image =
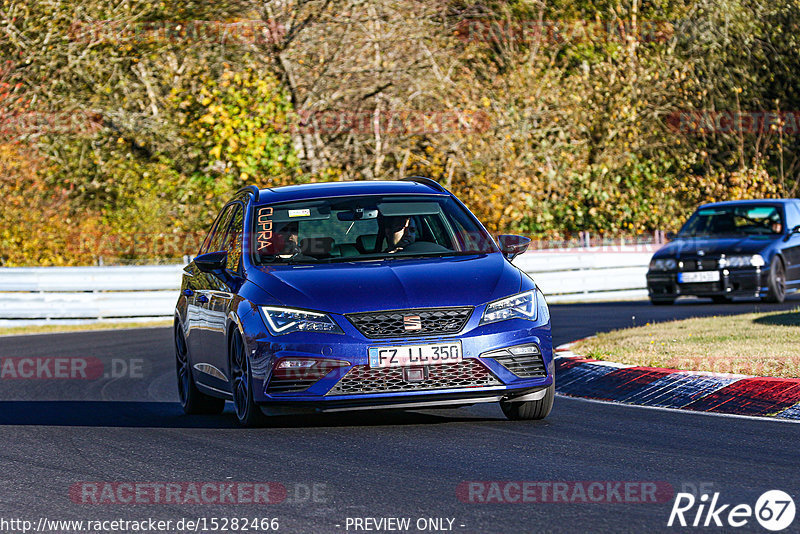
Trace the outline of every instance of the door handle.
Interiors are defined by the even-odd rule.
[[[206,296],[201,294],[197,297],[197,301],[201,303],[206,303],[210,300]]]
[[[194,291],[190,289],[186,288],[188,289],[183,290],[183,292],[182,292],[184,296],[191,297],[193,294],[194,296]]]

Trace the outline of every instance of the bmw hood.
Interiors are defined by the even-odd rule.
[[[415,259],[400,259],[307,265],[258,266],[253,281],[283,305],[341,314],[364,311],[449,306],[476,306],[520,291],[522,275],[518,269],[508,263],[499,252],[484,255]]]
[[[679,238],[666,245],[656,252],[653,258],[675,258],[705,256],[718,257],[722,254],[730,255],[745,254],[743,255],[760,253],[776,239],[769,236],[739,236],[720,238]]]

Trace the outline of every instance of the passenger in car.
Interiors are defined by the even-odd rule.
[[[299,250],[299,224],[295,221],[286,223],[282,228],[277,231],[275,240],[280,252],[277,254],[282,258],[287,258],[296,254]]]

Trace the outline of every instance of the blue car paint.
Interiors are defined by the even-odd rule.
[[[318,409],[325,409],[326,404],[341,404],[356,400],[361,405],[380,405],[399,400],[431,395],[443,398],[465,390],[448,389],[328,396],[324,396],[354,365],[368,365],[368,348],[380,345],[396,345],[458,340],[462,343],[464,359],[478,358],[503,384],[489,389],[497,394],[520,394],[540,390],[554,383],[554,369],[550,316],[544,296],[538,291],[536,320],[512,319],[479,326],[487,303],[535,288],[534,280],[511,264],[496,247],[492,253],[436,258],[395,258],[372,262],[333,263],[314,265],[254,265],[248,253],[243,254],[243,277],[227,285],[233,297],[224,311],[225,336],[240,332],[251,366],[254,400],[263,406],[271,404],[312,404]],[[417,338],[371,339],[364,337],[343,315],[355,312],[470,305],[474,309],[465,327],[458,334]],[[278,202],[329,197],[381,194],[451,196],[472,217],[468,209],[452,195],[420,183],[371,181],[326,183],[261,190],[258,203],[244,195],[241,199],[245,204],[244,226],[249,229],[256,206]],[[271,394],[266,390],[275,362],[287,356],[344,360],[348,365],[335,369],[304,392]],[[272,337],[258,308],[269,305],[306,309],[328,313],[344,333],[298,332]],[[548,375],[535,378],[519,378],[492,359],[480,357],[486,352],[527,343],[537,343]],[[226,380],[210,377],[192,368],[193,377],[206,392],[230,398],[230,386]],[[176,308],[176,321],[187,334],[190,327],[187,297],[181,293]],[[230,377],[225,354],[213,360],[224,376]],[[251,251],[251,234],[245,230],[243,237],[243,251]],[[211,281],[224,290],[225,280]],[[470,393],[476,395],[487,392],[475,387]],[[197,277],[190,264],[186,272]]]

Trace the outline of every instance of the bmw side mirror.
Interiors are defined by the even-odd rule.
[[[208,273],[215,273],[224,270],[227,264],[227,251],[219,251],[203,254],[195,257],[194,262],[197,267],[201,272]]]
[[[798,226],[793,227],[784,237],[783,241],[788,241],[791,237],[793,235],[797,233],[800,233],[800,225],[796,225]]]
[[[526,251],[532,239],[523,236],[515,235],[500,235],[498,238],[498,242],[501,250],[505,257],[510,261],[514,259],[518,255]]]

